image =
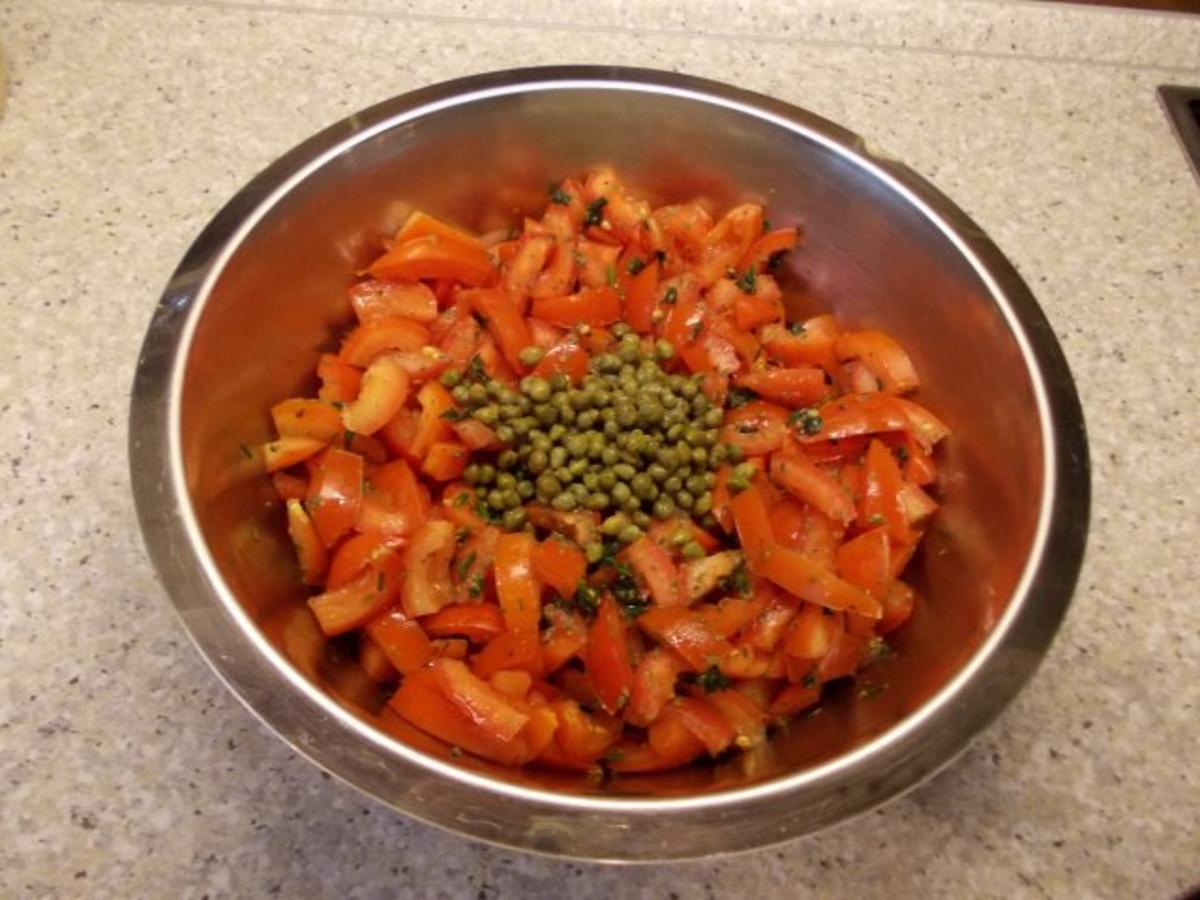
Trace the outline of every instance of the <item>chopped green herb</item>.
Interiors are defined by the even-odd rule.
[[[726,593],[739,595],[743,597],[750,597],[751,587],[748,573],[744,560],[735,567],[732,573],[721,581],[719,589]]]
[[[787,328],[790,333],[797,335],[805,333],[806,328],[803,322],[797,320],[788,323]]]
[[[808,688],[816,687],[817,681],[816,670],[815,668],[806,673],[801,682],[803,687]]]
[[[896,455],[900,463],[904,463],[908,461],[910,455],[907,447],[901,446],[896,448]]]
[[[484,576],[480,573],[476,573],[471,579],[469,591],[469,596],[475,598],[482,595],[484,586]]]
[[[348,449],[350,448],[356,435],[354,431],[346,428],[343,435],[344,447]]]
[[[757,399],[759,395],[754,391],[748,388],[742,387],[735,387],[729,392],[727,403],[730,408],[740,408]]]
[[[662,250],[658,250],[654,252],[658,262],[661,264],[665,263],[667,256],[666,252]]]
[[[872,683],[864,686],[858,691],[858,698],[864,700],[872,699],[882,693],[886,688],[885,684]]]
[[[597,610],[599,603],[599,592],[581,580],[574,595],[575,604],[581,609],[592,614]]]
[[[466,377],[471,380],[482,382],[486,382],[490,380],[483,362],[479,355],[473,355],[469,361],[465,371]]]
[[[805,408],[791,413],[788,420],[790,425],[810,436],[818,434],[823,426],[823,420],[816,408]]]
[[[615,266],[610,264],[606,268],[606,282],[609,287],[615,287],[617,284],[617,272]]]
[[[635,276],[645,269],[646,265],[645,261],[638,257],[635,257],[628,263],[627,270],[629,274]]]
[[[441,419],[452,422],[460,421],[469,418],[469,413],[461,409],[451,407],[443,412],[440,416]]]
[[[558,184],[551,183],[549,187],[549,195],[552,203],[560,205],[568,205],[571,201],[571,195],[567,194]]]
[[[386,584],[386,574],[382,571],[378,573],[376,583],[376,593],[382,593]]]
[[[468,490],[461,490],[454,499],[454,506],[460,508],[466,505],[472,498],[472,493]]]
[[[453,758],[459,758],[463,755],[463,751],[457,746],[451,746],[449,749],[449,755]]]
[[[749,434],[756,434],[760,430],[758,426],[751,422],[739,422],[736,426],[736,431],[740,434],[748,435]]]
[[[728,688],[730,684],[729,679],[722,673],[717,665],[710,665],[705,671],[697,676],[696,681],[704,689],[706,693],[711,693]]]
[[[664,295],[663,300],[664,304],[673,305],[678,301],[678,290],[673,286],[668,288]]]
[[[890,645],[883,637],[877,635],[871,637],[868,642],[867,649],[868,656],[873,660],[879,660],[888,658],[893,655],[893,651]]]
[[[466,555],[464,559],[459,562],[457,569],[457,576],[459,581],[464,580],[476,561],[477,557],[476,551],[472,550]]]
[[[241,452],[244,457],[251,460],[254,458],[253,454],[249,447],[244,443],[240,443],[239,446]]]
[[[784,258],[788,251],[784,250],[781,250],[774,253],[770,254],[764,268],[768,270],[775,270],[781,265]]]
[[[764,218],[762,222],[762,233],[768,233],[771,229],[771,223],[769,219]]]
[[[886,523],[885,517],[881,514],[873,514],[867,518],[867,523],[873,526],[880,526]]]
[[[597,226],[601,224],[603,215],[603,210],[609,201],[604,197],[600,197],[588,204],[584,224],[591,226]]]
[[[625,757],[624,753],[619,749],[615,748],[608,751],[605,756],[606,760],[611,763],[619,763],[623,761]]]
[[[743,292],[751,295],[755,293],[757,288],[756,281],[756,267],[752,264],[747,270],[736,282],[736,286]]]
[[[465,527],[460,527],[455,534],[457,543],[461,544],[471,537],[471,531]]]

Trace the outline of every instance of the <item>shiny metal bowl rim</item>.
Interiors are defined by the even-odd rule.
[[[666,814],[747,803],[796,791],[867,764],[889,746],[951,719],[953,700],[986,671],[1035,597],[1045,626],[1023,673],[961,741],[960,750],[1002,710],[1032,674],[1065,613],[1083,555],[1086,528],[1072,527],[1070,519],[1087,519],[1090,493],[1082,412],[1060,348],[1027,286],[990,239],[947,197],[906,166],[871,149],[861,137],[822,118],[778,100],[708,80],[645,69],[589,66],[565,66],[508,70],[446,82],[393,98],[342,120],[290,151],[249,182],[213,219],[196,240],[174,274],[145,338],[131,401],[130,458],[135,500],[144,527],[151,519],[151,507],[162,502],[163,486],[149,483],[156,472],[170,471],[169,495],[176,506],[170,533],[143,527],[143,536],[174,605],[182,615],[177,565],[199,570],[249,643],[283,681],[346,730],[386,755],[397,756],[439,776],[509,799],[567,811]],[[731,109],[813,140],[901,194],[946,236],[987,286],[1021,350],[1031,380],[1043,436],[1044,485],[1034,543],[1010,602],[970,661],[917,710],[881,734],[849,752],[812,767],[754,785],[693,796],[662,798],[614,797],[553,792],[491,778],[436,759],[390,737],[348,711],[301,674],[261,633],[222,579],[202,535],[189,498],[180,443],[180,403],[189,348],[208,295],[230,257],[276,201],[339,153],[405,121],[496,97],[526,92],[573,89],[649,92]],[[295,725],[251,704],[226,667],[221,648],[201,645],[184,618],[185,628],[203,657],[249,710],[299,753],[338,776],[337,766],[295,742]],[[160,407],[163,390],[146,382],[152,369],[144,361],[166,354],[170,364],[165,410]],[[914,776],[909,788],[953,760],[954,752]],[[170,552],[185,543],[194,556],[182,562]],[[1048,559],[1057,560],[1056,576],[1046,574]],[[1063,466],[1065,459],[1082,460],[1082,466]],[[1046,369],[1060,377],[1054,381],[1042,377]]]

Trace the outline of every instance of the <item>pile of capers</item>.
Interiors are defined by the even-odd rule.
[[[587,510],[601,513],[601,534],[627,543],[638,539],[654,518],[665,519],[681,511],[711,528],[715,470],[724,462],[741,462],[741,452],[718,441],[724,410],[710,403],[701,388],[701,378],[665,371],[676,351],[669,341],[644,339],[620,323],[613,328],[616,345],[590,359],[589,372],[577,386],[561,373],[548,378],[527,375],[514,389],[478,374],[449,372],[443,377],[463,415],[490,427],[505,448],[492,454],[477,454],[462,476],[475,489],[482,511],[513,531],[526,525],[525,503],[538,502],[564,512]],[[541,348],[531,347],[522,352],[522,362],[532,367],[541,359]]]

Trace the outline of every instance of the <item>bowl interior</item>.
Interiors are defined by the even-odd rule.
[[[912,622],[895,637],[896,656],[871,669],[870,681],[884,689],[866,699],[850,684],[832,693],[820,712],[785,729],[761,752],[667,776],[625,778],[601,786],[583,777],[533,771],[514,773],[464,759],[456,761],[507,780],[571,791],[661,796],[698,793],[760,781],[844,754],[913,712],[962,667],[1006,608],[1034,541],[1044,487],[1042,427],[1023,350],[987,285],[947,232],[903,188],[820,135],[798,133],[757,114],[678,96],[584,86],[480,98],[379,129],[309,166],[240,238],[211,285],[190,343],[180,401],[180,444],[191,503],[213,561],[249,616],[296,668],[355,713],[435,756],[446,757],[446,748],[381,715],[381,697],[359,674],[350,647],[321,640],[306,609],[278,503],[267,479],[250,472],[241,447],[271,438],[268,408],[286,396],[313,391],[316,354],[333,347],[350,320],[344,289],[414,205],[476,230],[506,227],[545,204],[547,181],[605,161],[660,202],[704,195],[723,205],[747,198],[763,201],[773,224],[801,224],[806,237],[783,277],[794,314],[831,311],[851,327],[878,326],[896,336],[911,353],[926,385],[917,398],[950,425],[937,492],[943,506],[910,573],[922,595]]]

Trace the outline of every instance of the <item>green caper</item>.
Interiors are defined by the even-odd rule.
[[[676,547],[681,547],[692,540],[692,534],[690,530],[682,526],[673,532],[670,538],[671,544]]]
[[[631,495],[622,505],[623,509],[630,513],[640,510],[642,503],[641,499]]]
[[[522,380],[521,385],[522,392],[534,403],[543,403],[549,400],[551,393],[550,384],[543,378],[536,376],[530,376]]]
[[[535,429],[537,425],[537,420],[531,417],[524,417],[524,416],[511,421],[511,427],[515,435],[522,437],[527,435]]]
[[[615,503],[622,505],[628,501],[632,495],[632,491],[628,484],[623,482],[619,482],[611,487],[610,492],[612,498]]]
[[[551,442],[557,443],[566,435],[567,431],[566,427],[560,423],[556,423],[549,428],[548,437]]]
[[[569,486],[568,491],[570,493],[575,497],[578,503],[582,503],[589,495],[587,488],[581,483],[574,483]]]
[[[685,559],[692,560],[697,560],[705,557],[705,552],[699,543],[693,540],[685,544],[681,550],[681,554]]]
[[[597,488],[604,491],[612,491],[617,483],[615,475],[610,471],[601,471],[597,477]]]
[[[557,510],[567,512],[575,510],[578,505],[577,497],[572,492],[562,492],[555,497],[550,501],[550,505]]]
[[[462,380],[460,373],[454,370],[447,370],[442,372],[439,379],[442,385],[451,389],[459,386]]]
[[[684,427],[680,422],[676,422],[669,425],[666,432],[666,435],[668,439],[673,441],[678,439],[684,435]]]
[[[709,462],[711,466],[717,467],[723,464],[727,457],[727,448],[724,444],[719,444],[713,447],[709,455]]]
[[[480,406],[488,402],[489,396],[487,389],[484,385],[476,383],[469,386],[469,402],[475,406]]]
[[[694,381],[690,380],[684,380],[675,390],[684,398],[690,400],[698,394],[700,389],[698,384]]]
[[[750,480],[732,474],[727,481],[727,486],[731,492],[739,492],[747,489],[750,485]]]
[[[580,459],[573,459],[567,466],[568,471],[572,477],[579,477],[587,470],[588,464],[586,459],[578,458]]]
[[[671,360],[675,355],[675,346],[669,341],[664,339],[660,339],[655,342],[654,348],[656,356],[661,360]]]
[[[527,518],[527,512],[522,508],[518,507],[509,509],[505,512],[502,521],[505,528],[510,531],[515,531],[521,529],[526,524]]]
[[[651,516],[642,510],[638,510],[631,513],[631,518],[634,524],[641,529],[646,530],[651,524]]]
[[[504,491],[498,488],[494,488],[487,493],[486,501],[489,506],[496,510],[505,508],[504,496],[505,497]]]
[[[628,517],[622,513],[616,513],[603,520],[600,526],[600,530],[603,535],[613,537],[618,535],[629,523]]]
[[[568,455],[565,447],[560,445],[553,446],[549,452],[549,463],[551,467],[558,468],[565,465]]]
[[[604,422],[602,432],[609,440],[614,439],[620,435],[620,427],[615,420],[610,419],[605,421]]]
[[[585,544],[584,549],[585,558],[590,565],[598,562],[603,558],[604,552],[603,544],[597,541],[593,541]]]
[[[567,436],[563,445],[566,451],[570,456],[578,458],[586,455],[588,448],[588,438],[583,434],[576,432]]]
[[[527,480],[523,480],[518,482],[516,490],[522,500],[530,500],[535,494],[535,488],[533,482]]]
[[[598,411],[594,409],[588,409],[579,413],[576,418],[576,423],[577,427],[585,429],[590,429],[598,422],[600,415]]]
[[[684,486],[683,479],[676,475],[672,475],[663,482],[663,490],[671,494],[673,494],[683,489]]]
[[[613,472],[616,477],[624,481],[628,481],[632,480],[638,471],[631,465],[627,463],[619,463],[613,467]]]
[[[643,499],[647,499],[650,493],[655,487],[649,475],[645,473],[638,473],[633,478],[630,484],[633,494]]]
[[[698,475],[692,475],[687,478],[685,483],[687,490],[695,496],[701,494],[706,488],[703,477]]]
[[[552,474],[564,484],[568,484],[575,479],[568,466],[564,465],[553,470]]]
[[[526,464],[530,472],[536,475],[541,473],[547,468],[549,461],[547,453],[538,449],[534,449],[529,455]]]
[[[503,496],[503,508],[510,509],[520,508],[522,501],[520,496],[515,487],[504,491]]]
[[[470,485],[474,485],[478,483],[479,477],[479,465],[472,463],[467,465],[463,472],[463,480]]]
[[[528,346],[519,351],[518,358],[522,365],[529,367],[537,365],[545,355],[545,351],[541,347],[535,346]]]
[[[545,501],[549,500],[562,491],[562,486],[560,481],[553,475],[546,473],[539,476],[536,483],[536,487],[539,498]]]
[[[634,524],[629,524],[622,529],[617,536],[618,540],[622,543],[630,544],[634,542],[640,538],[642,534],[641,528]]]
[[[493,405],[487,405],[475,410],[473,416],[476,420],[489,427],[496,425],[500,417],[499,409]]]
[[[713,408],[706,411],[703,415],[702,421],[705,427],[710,428],[717,428],[722,424],[724,416],[721,410]]]
[[[627,401],[618,401],[614,406],[615,418],[618,425],[624,428],[634,425],[638,418],[638,412],[635,406]]]
[[[489,484],[496,478],[496,471],[493,465],[486,463],[479,465],[479,471],[478,482],[481,484]]]
[[[621,366],[621,359],[612,353],[602,353],[595,357],[592,362],[592,367],[598,372],[606,374],[611,374],[619,371]]]
[[[658,462],[668,470],[673,470],[679,466],[679,457],[676,451],[668,447],[669,448],[663,448],[657,451],[656,456]]]
[[[607,508],[610,504],[610,498],[605,494],[600,492],[596,492],[588,495],[584,501],[584,505],[588,510],[601,511]]]
[[[451,390],[451,395],[455,402],[461,406],[465,406],[469,404],[470,400],[470,389],[467,385],[459,384]]]
[[[727,457],[729,461],[735,464],[740,463],[744,456],[742,448],[738,445],[728,444],[727,447]]]
[[[733,470],[733,475],[747,481],[752,480],[758,473],[757,467],[753,463],[747,462],[743,462],[736,465]]]
[[[599,483],[599,473],[588,471],[590,472],[585,472],[582,478],[582,482],[589,491],[594,491],[598,489]]]
[[[558,421],[559,416],[558,412],[552,404],[538,404],[533,411],[533,415],[541,426],[548,428],[552,426]]]
[[[500,424],[494,429],[497,439],[504,444],[510,444],[514,439],[515,433],[512,427],[506,424]]]
[[[606,466],[613,466],[618,462],[619,456],[616,448],[609,446],[605,446],[602,451],[600,457],[600,461]]]
[[[692,514],[695,516],[704,516],[712,511],[712,495],[710,491],[706,491],[699,495],[692,508]]]
[[[652,510],[655,517],[662,519],[666,519],[673,514],[675,507],[674,503],[667,495],[662,495],[654,502]]]
[[[521,416],[522,412],[518,404],[503,404],[498,407],[499,416],[502,420],[509,421]]]
[[[516,478],[510,472],[502,472],[497,475],[495,482],[496,487],[502,490],[507,490],[515,487],[517,482]],[[500,468],[505,468],[502,464]]]
[[[639,405],[638,410],[639,421],[643,424],[648,425],[654,425],[662,421],[665,414],[662,406],[656,402],[648,401]]]
[[[511,449],[507,449],[498,454],[496,460],[496,464],[500,469],[505,470],[513,468],[517,463],[519,458],[517,453]]]
[[[665,467],[658,463],[653,463],[647,468],[646,473],[650,478],[656,482],[663,482],[668,478],[670,473]]]

